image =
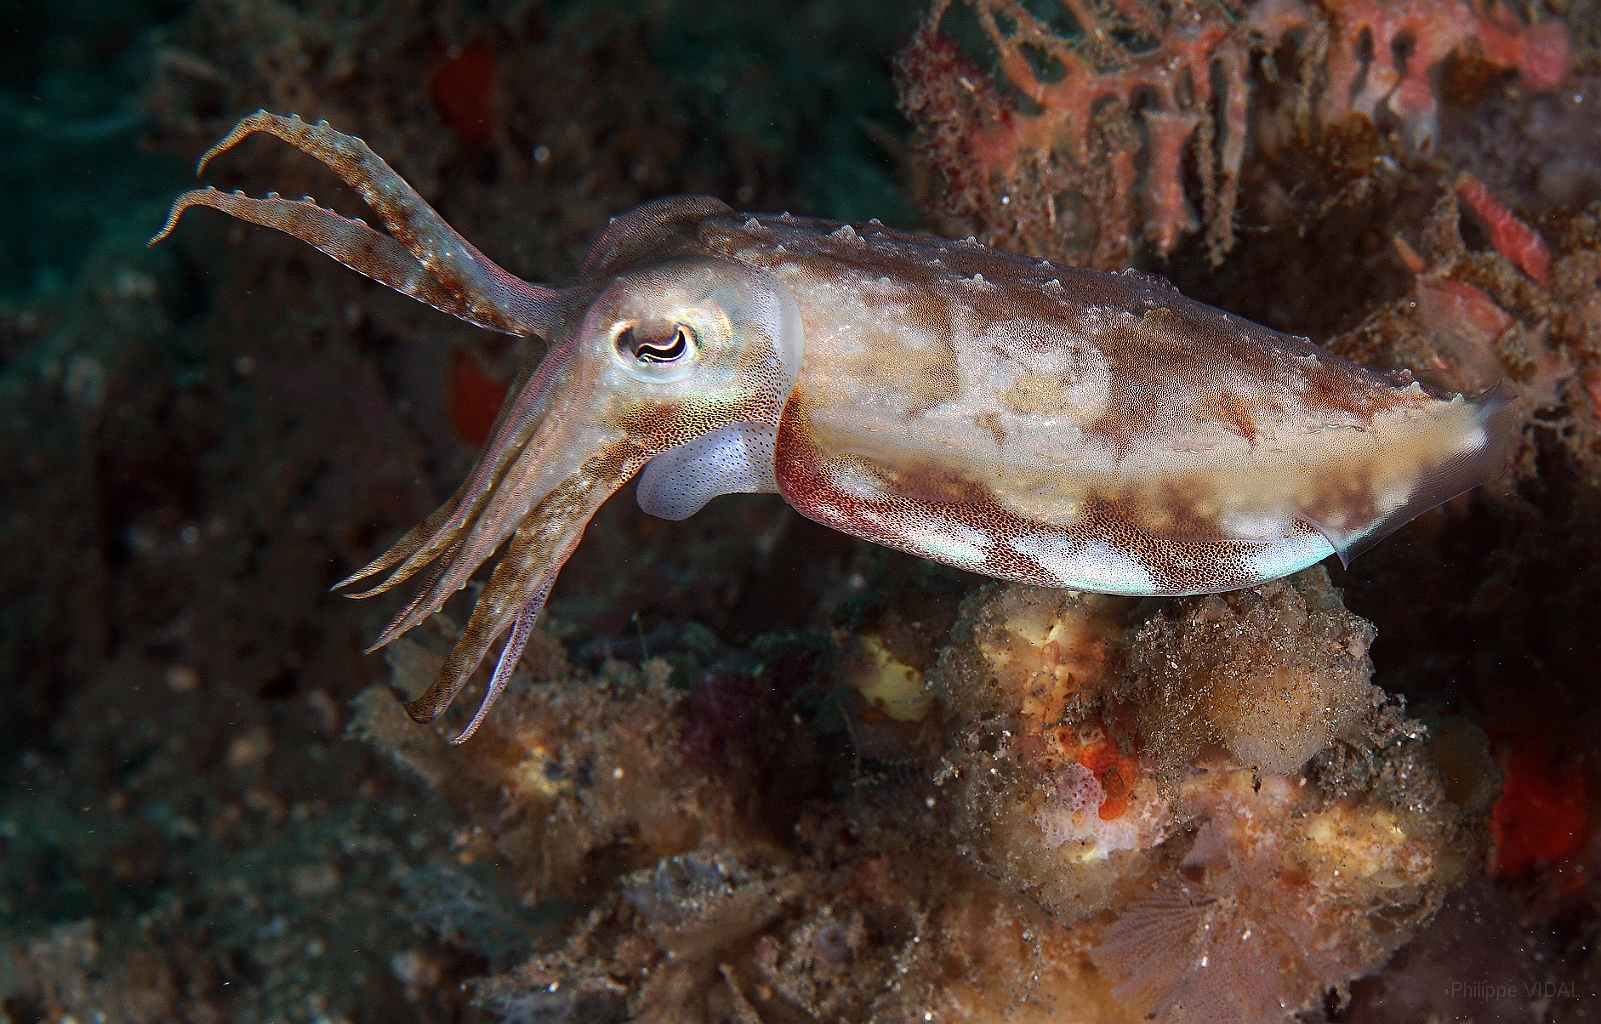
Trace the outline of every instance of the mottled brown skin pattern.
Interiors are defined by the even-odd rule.
[[[910,284],[911,317],[946,345],[927,354],[928,366],[896,364],[891,352],[877,352],[861,371],[923,376],[925,399],[910,408],[919,412],[957,396],[953,327],[959,315],[975,321],[1055,320],[1083,334],[1082,310],[1093,306],[1138,317],[1134,326],[1101,332],[1093,339],[1113,382],[1108,407],[1085,431],[1119,454],[1163,449],[1177,409],[1213,421],[1254,447],[1273,439],[1275,422],[1288,418],[1368,430],[1381,412],[1412,412],[1440,403],[1405,380],[1374,373],[1296,337],[1283,335],[1185,298],[1164,280],[1133,271],[1104,274],[1049,263],[973,244],[898,232],[871,221],[842,233],[839,224],[806,218],[725,213],[674,225],[641,258],[705,253],[724,256],[771,271],[783,268],[821,280],[873,276]],[[993,544],[981,560],[944,558],[907,538],[906,530],[936,507],[941,518],[996,539],[1040,534],[1041,524],[1009,508],[982,484],[935,460],[861,461],[883,492],[869,497],[837,487],[823,467],[828,455],[818,444],[805,372],[780,421],[776,461],[780,490],[797,509],[822,523],[881,544],[948,561],[991,576],[1044,585],[1060,585],[1062,575],[1007,544]],[[1263,581],[1263,560],[1286,540],[1243,541],[1197,510],[1208,483],[1178,476],[1153,490],[1110,488],[1086,500],[1074,524],[1046,531],[1066,548],[1101,543],[1134,561],[1150,578],[1133,592],[1171,594],[1227,590]],[[1359,471],[1354,479],[1331,474],[1304,511],[1320,524],[1339,512],[1355,522],[1381,519],[1370,484]],[[1288,534],[1309,553],[1318,545],[1319,529],[1310,523],[1294,523]],[[973,421],[1004,448],[1007,432],[993,413],[978,411]],[[1277,395],[1290,369],[1303,384],[1292,409]],[[952,296],[952,282],[972,282],[977,275],[983,283]]]
[[[1054,319],[1063,317],[1063,297],[1077,305],[1171,314],[1161,330],[1133,332],[1100,345],[1113,362],[1112,375],[1122,383],[1119,408],[1101,428],[1109,438],[1131,438],[1140,432],[1134,424],[1150,421],[1153,410],[1146,398],[1170,394],[1181,388],[1195,393],[1218,392],[1219,402],[1229,399],[1217,368],[1233,366],[1265,383],[1282,373],[1286,358],[1316,354],[1320,363],[1308,376],[1314,388],[1304,401],[1309,411],[1347,413],[1368,417],[1381,408],[1414,404],[1395,390],[1395,381],[1334,355],[1302,338],[1283,334],[1188,299],[1164,279],[1137,271],[1107,274],[1035,259],[973,243],[898,231],[874,222],[852,226],[856,242],[837,239],[838,222],[790,216],[730,214],[703,219],[676,244],[657,245],[651,256],[704,251],[772,267],[784,262],[800,264],[819,277],[837,276],[844,269],[909,281],[929,298],[919,314],[935,332],[949,333],[952,315],[936,284],[942,279],[982,277],[995,287],[965,296],[978,317],[1000,320],[1023,316]],[[1052,279],[1062,283],[1061,294],[1045,288]]]
[[[781,491],[794,507],[827,526],[892,548],[926,556],[926,552],[907,543],[904,534],[884,523],[911,523],[924,515],[930,501],[940,502],[942,513],[957,522],[994,537],[1018,537],[1038,530],[1038,525],[1002,506],[987,491],[968,483],[969,493],[956,496],[927,474],[884,475],[886,494],[879,499],[865,499],[838,489],[821,469],[823,457],[806,432],[803,405],[781,420],[778,450]],[[1073,539],[1080,543],[1107,538],[1151,572],[1155,593],[1188,594],[1200,579],[1222,591],[1259,582],[1248,557],[1268,547],[1229,541],[1179,540],[1128,527],[1131,517],[1114,502],[1105,502],[1103,507],[1086,509],[1083,528]],[[1037,561],[1002,545],[983,563],[961,567],[993,577],[1042,586],[1058,586],[1055,576]]]

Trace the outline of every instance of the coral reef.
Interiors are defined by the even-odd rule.
[[[387,692],[370,690],[357,699],[353,733],[393,751],[402,764],[467,813],[477,828],[458,850],[458,860],[486,859],[500,865],[501,876],[529,907],[547,899],[590,901],[615,874],[634,871],[700,846],[742,845],[753,841],[751,797],[714,783],[691,759],[678,707],[689,694],[666,686],[672,668],[656,659],[637,668],[609,661],[598,680],[571,681],[554,642],[556,655],[551,682],[519,702],[515,715],[501,720],[497,742],[484,743],[475,758],[463,765],[440,749],[430,734],[419,732]],[[388,657],[404,692],[421,693],[416,680],[436,672],[444,656],[411,641],[392,645]]]
[[[1448,59],[1472,60],[1490,71],[1512,69],[1531,92],[1550,91],[1570,70],[1568,27],[1553,18],[1524,23],[1507,8],[1459,2],[1360,0],[1266,0],[1228,4],[1060,1],[1038,11],[1016,0],[941,1],[932,5],[919,31],[896,60],[903,106],[917,130],[915,147],[921,161],[943,178],[945,190],[930,196],[933,205],[992,244],[1109,269],[1130,264],[1143,241],[1157,257],[1167,257],[1188,236],[1204,229],[1208,259],[1218,264],[1234,245],[1242,169],[1249,144],[1280,147],[1285,126],[1305,146],[1359,118],[1382,133],[1394,122],[1399,134],[1395,157],[1431,151],[1438,128],[1438,72]],[[952,37],[976,21],[975,47],[994,60],[993,76]],[[1264,110],[1255,83],[1259,77],[1281,94]],[[1190,197],[1189,180],[1199,182],[1200,215]]]
[[[1133,602],[1012,589],[973,600],[940,677],[966,729],[941,768],[956,780],[954,829],[990,872],[1051,908],[1059,921],[1094,919],[1079,932],[1101,931],[1090,953],[1119,1004],[1164,1019],[1277,1020],[1383,962],[1428,917],[1466,872],[1481,841],[1486,800],[1459,805],[1449,799],[1425,729],[1368,685],[1371,626],[1347,612],[1319,568],[1290,580],[1238,594],[1187,600],[1140,622]],[[1481,739],[1477,771],[1494,773]]]
[[[1572,76],[1560,90],[1530,96],[1495,91],[1473,106],[1450,105],[1442,112],[1440,156],[1450,164],[1473,172],[1507,203],[1537,218],[1559,208],[1581,210],[1600,193],[1601,135],[1590,112],[1601,99],[1601,82],[1593,73]]]
[[[520,677],[473,744],[457,752],[420,738],[385,687],[361,696],[355,730],[416,774],[449,803],[467,805],[476,829],[457,857],[492,857],[535,909],[565,907],[573,922],[554,948],[474,984],[475,1003],[504,1021],[607,1020],[755,1021],[780,1019],[989,1020],[1282,1019],[1373,971],[1425,923],[1482,852],[1497,776],[1482,734],[1458,725],[1451,746],[1437,751],[1433,731],[1366,683],[1368,625],[1347,612],[1319,569],[1231,607],[1208,597],[1153,616],[1135,602],[991,585],[966,598],[953,628],[937,597],[910,631],[896,611],[916,588],[906,579],[843,617],[856,627],[837,634],[839,676],[817,665],[793,686],[794,640],[767,647],[743,701],[765,739],[709,765],[689,738],[707,709],[665,684],[666,664],[612,662],[541,685]],[[1338,704],[1271,776],[1240,763],[1212,733],[1220,714],[1190,724],[1191,736],[1147,736],[1143,728],[1182,677],[1223,689],[1213,635],[1232,634],[1238,663],[1269,655],[1284,673],[1311,677],[1280,695],[1303,722]],[[849,652],[873,637],[870,679],[927,677],[924,716],[880,717],[944,727],[872,735],[880,770],[836,795],[831,782],[854,774],[825,740],[826,705],[795,702],[811,683],[832,687],[837,705],[863,718],[860,656]],[[406,694],[427,683],[439,655],[409,643],[391,656],[392,686]],[[1234,708],[1235,736],[1253,733],[1261,750],[1282,719]],[[928,644],[949,629],[949,643],[931,660]]]
[[[1583,479],[1597,480],[1593,443],[1601,362],[1601,308],[1597,305],[1596,282],[1601,279],[1600,208],[1568,218],[1555,252],[1540,233],[1502,203],[1478,177],[1464,171],[1437,203],[1421,230],[1421,254],[1399,233],[1393,239],[1400,260],[1414,276],[1412,294],[1372,310],[1363,324],[1326,342],[1332,349],[1375,366],[1408,370],[1429,386],[1448,391],[1475,393],[1506,379],[1523,408],[1524,420],[1556,426],[1555,436]],[[1462,211],[1464,205],[1487,241],[1484,250],[1470,250],[1463,240]],[[1523,473],[1534,472],[1526,455]]]
[[[1120,697],[1111,683],[1122,669],[1122,640],[1133,602],[1116,598],[1078,598],[1055,592],[1011,588],[967,611],[957,628],[971,637],[944,654],[935,683],[952,715],[957,740],[941,765],[962,840],[1013,887],[1029,893],[1068,922],[1092,916],[1109,904],[1114,886],[1139,876],[1145,866],[1144,851],[1162,840],[1176,823],[1169,794],[1152,785],[1137,737],[1138,704]]]

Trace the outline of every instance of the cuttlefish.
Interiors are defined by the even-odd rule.
[[[1043,586],[1126,595],[1185,595],[1243,588],[1295,572],[1333,554],[1347,561],[1413,517],[1500,472],[1509,426],[1500,388],[1472,400],[1435,395],[1405,374],[1377,374],[1309,343],[1187,298],[1162,278],[1136,271],[1102,273],[883,226],[741,213],[707,196],[658,199],[610,220],[569,285],[534,285],[505,272],[456,232],[364,142],[327,126],[261,111],[240,122],[199,165],[257,132],[273,135],[326,164],[361,195],[386,232],[303,200],[196,189],[177,198],[158,242],[190,207],[203,206],[298,237],[357,272],[482,328],[548,342],[513,383],[475,467],[447,503],[340,586],[369,584],[368,597],[424,573],[424,583],[374,643],[380,648],[434,614],[496,551],[504,549],[439,677],[407,710],[421,724],[441,715],[496,643],[505,638],[482,704],[455,743],[471,736],[506,685],[556,578],[600,504],[637,473],[637,502],[647,514],[682,520],[722,493],[776,492],[804,516],[861,538],[990,577]]]

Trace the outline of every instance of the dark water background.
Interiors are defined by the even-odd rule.
[[[471,463],[497,394],[531,349],[466,327],[351,275],[296,241],[195,210],[161,247],[145,247],[203,150],[255,108],[302,113],[363,137],[488,255],[533,281],[568,278],[606,218],[659,195],[705,192],[746,208],[928,228],[931,178],[913,157],[890,66],[925,6],[915,0],[420,3],[409,0],[0,0],[0,715],[0,1022],[621,1020],[617,997],[557,999],[515,971],[635,864],[589,835],[579,882],[556,894],[516,888],[484,851],[491,835],[511,862],[539,843],[513,836],[492,797],[516,787],[589,786],[600,757],[531,782],[488,740],[439,779],[429,732],[379,729],[371,701],[450,639],[436,622],[406,654],[362,654],[400,599],[352,602],[327,591],[447,498]],[[662,717],[620,715],[596,693],[642,692],[640,663],[664,664],[691,717],[763,749],[759,783],[791,836],[787,803],[837,803],[912,777],[898,765],[868,779],[839,699],[820,695],[814,668],[840,635],[890,606],[930,662],[974,579],[824,531],[767,496],[725,498],[682,525],[644,518],[627,488],[598,515],[556,591],[529,671],[584,681],[554,703],[567,725],[612,721],[613,733],[578,737],[611,756],[659,738]],[[1530,467],[1505,504],[1459,503],[1335,576],[1351,611],[1378,624],[1376,682],[1437,714],[1462,714],[1532,758],[1533,811],[1593,821],[1599,481],[1576,449],[1601,459],[1601,425],[1575,388],[1530,420]],[[1287,160],[1242,208],[1242,248],[1220,269],[1184,248],[1163,268],[1191,292],[1286,328],[1334,333],[1410,293],[1376,196],[1403,195],[1414,234],[1452,168],[1383,191],[1357,173]],[[1404,999],[1330,1003],[1321,1020],[1404,1020],[1409,1007],[1446,1006],[1500,1020],[1582,1019],[1597,1008],[1595,843],[1569,861],[1494,884],[1478,873],[1393,978]],[[1559,157],[1574,195],[1594,200],[1601,148],[1556,97],[1544,113],[1505,99],[1446,111],[1445,147],[1509,195]],[[305,193],[353,215],[360,201],[308,157],[258,139],[219,159],[204,178],[222,188]],[[1302,224],[1264,214],[1317,175],[1362,197]],[[796,763],[751,727],[756,676],[782,692]],[[722,735],[672,745],[695,765],[728,767]],[[1560,6],[1595,40],[1597,4]],[[464,982],[492,975],[504,982],[500,1003]],[[1592,53],[1582,95],[1600,98]],[[1575,227],[1568,249],[1601,245]],[[1449,977],[1481,986],[1439,996]],[[1462,970],[1434,969],[1462,949]]]

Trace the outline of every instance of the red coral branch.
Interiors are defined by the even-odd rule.
[[[1484,224],[1490,235],[1493,247],[1544,289],[1549,287],[1553,260],[1551,252],[1537,231],[1500,202],[1478,178],[1465,171],[1456,181],[1455,192]]]
[[[1382,106],[1401,120],[1408,143],[1421,150],[1430,147],[1437,127],[1437,101],[1431,76],[1450,55],[1473,53],[1492,65],[1518,70],[1531,90],[1552,89],[1568,72],[1570,44],[1565,26],[1551,21],[1523,27],[1506,11],[1499,17],[1488,16],[1474,0],[1324,0],[1318,17],[1328,22],[1333,39],[1328,58],[1328,85],[1321,110],[1325,123],[1333,124],[1354,112],[1373,119]]]

